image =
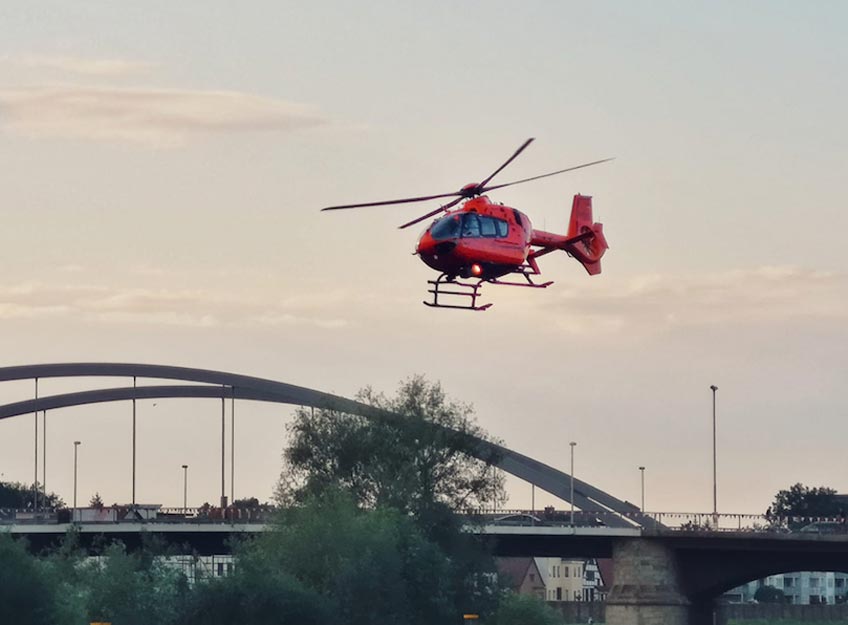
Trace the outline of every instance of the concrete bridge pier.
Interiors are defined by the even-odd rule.
[[[712,606],[693,606],[681,589],[680,571],[674,550],[661,541],[642,538],[629,538],[616,541],[613,545],[614,584],[608,596],[606,607],[606,624],[611,625],[712,625]]]

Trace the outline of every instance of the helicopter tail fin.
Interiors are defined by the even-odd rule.
[[[603,225],[599,223],[593,223],[592,204],[592,197],[578,194],[574,196],[570,220],[567,235],[568,239],[577,238],[578,240],[568,245],[567,251],[581,263],[590,275],[596,275],[602,272],[600,260],[608,247],[603,231]],[[587,233],[593,233],[587,237]],[[581,238],[582,234],[586,238]]]

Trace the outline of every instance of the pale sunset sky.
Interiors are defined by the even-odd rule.
[[[512,448],[567,471],[569,441],[576,441],[575,475],[621,498],[639,502],[639,465],[646,466],[647,510],[709,512],[712,508],[711,383],[718,386],[718,507],[723,512],[763,512],[776,491],[797,482],[848,492],[848,262],[845,251],[848,166],[848,4],[836,1],[602,2],[550,1],[376,2],[33,2],[10,0],[0,5],[0,203],[4,270],[0,279],[0,365],[94,361],[140,362],[209,368],[265,377],[348,396],[367,385],[391,393],[402,378],[418,373],[441,382],[450,396],[474,405],[480,426]],[[612,156],[614,162],[494,193],[490,197],[526,212],[538,228],[564,233],[573,193],[590,194],[610,245],[600,276],[591,277],[563,253],[540,260],[548,290],[484,287],[493,309],[479,314],[423,307],[431,271],[412,255],[418,232],[396,226],[437,207],[436,203],[321,214],[320,206],[446,192],[487,176],[529,136],[537,139],[495,182],[505,182]],[[213,400],[139,401],[138,501],[182,505],[182,464],[189,464],[189,506],[217,500],[220,486],[220,403]],[[46,487],[71,502],[74,440],[80,440],[79,500],[99,492],[106,503],[130,500],[130,405],[123,403],[48,412]],[[236,496],[270,497],[278,475],[290,407],[237,403]],[[0,421],[0,480],[33,480],[32,415]],[[39,394],[128,383],[114,380],[43,381]],[[0,385],[2,402],[32,397],[32,381]],[[510,479],[510,507],[530,507],[530,486]],[[537,492],[537,505],[554,502]]]

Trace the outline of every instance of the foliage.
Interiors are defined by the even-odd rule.
[[[86,615],[89,621],[119,623],[123,625],[146,625],[150,623],[165,625],[176,623],[188,588],[184,575],[174,568],[170,567],[150,550],[142,549],[133,553],[127,553],[122,545],[115,544],[108,547],[103,557],[86,562],[81,579],[87,588]]]
[[[51,585],[49,577],[40,562],[28,554],[24,545],[15,541],[5,532],[0,532],[0,623],[20,625],[44,625],[60,623],[54,610],[55,588]]]
[[[409,516],[392,509],[360,509],[348,492],[326,491],[322,497],[309,499],[301,506],[283,511],[273,528],[250,546],[240,559],[240,565],[257,577],[279,570],[287,571],[307,588],[324,596],[331,604],[338,621],[350,625],[374,625],[397,622],[419,625],[451,621],[462,610],[476,602],[485,608],[485,590],[482,583],[476,593],[466,595],[467,587],[456,583],[457,573],[450,557],[424,535]]]
[[[0,482],[0,508],[15,509],[32,509],[34,502],[34,486],[16,482]],[[40,508],[54,509],[64,507],[64,503],[60,497],[54,493],[45,493],[39,489],[38,499]]]
[[[248,623],[252,625],[274,625],[283,624],[312,625],[336,624],[326,601],[316,593],[305,590],[301,584],[282,571],[263,569],[260,575],[254,568],[238,567],[235,574],[229,577],[210,580],[197,585],[186,603],[179,625],[232,625],[236,623]]]
[[[501,599],[498,609],[494,616],[493,625],[561,625],[562,617],[542,600],[533,596],[507,592]]]
[[[423,520],[431,513],[441,518],[440,507],[459,510],[479,507],[497,497],[503,499],[503,480],[489,465],[497,460],[492,456],[486,463],[473,457],[480,454],[475,437],[484,437],[483,431],[473,422],[470,406],[448,400],[440,385],[416,376],[401,383],[396,395],[390,398],[366,388],[356,396],[361,402],[401,416],[401,420],[390,418],[370,418],[324,409],[298,409],[289,427],[290,443],[284,453],[285,466],[278,488],[278,499],[285,504],[298,502],[327,490],[340,489],[349,492],[361,507],[388,507],[413,514]]]
[[[809,487],[797,483],[788,489],[779,491],[775,496],[774,500],[765,516],[773,523],[779,523],[786,519],[790,529],[796,529],[808,523],[808,518],[827,517],[836,517],[844,512],[835,498],[836,490],[826,487]],[[802,517],[793,521],[792,517]]]
[[[760,603],[786,603],[787,599],[785,594],[782,590],[772,586],[764,585],[757,589],[753,598]]]
[[[101,510],[105,507],[101,497],[98,492],[96,492],[91,498],[89,502],[89,507]]]

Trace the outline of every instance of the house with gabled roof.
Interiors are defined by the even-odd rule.
[[[501,584],[519,594],[532,595],[544,600],[546,596],[545,583],[533,557],[503,557],[495,559],[496,566]]]

